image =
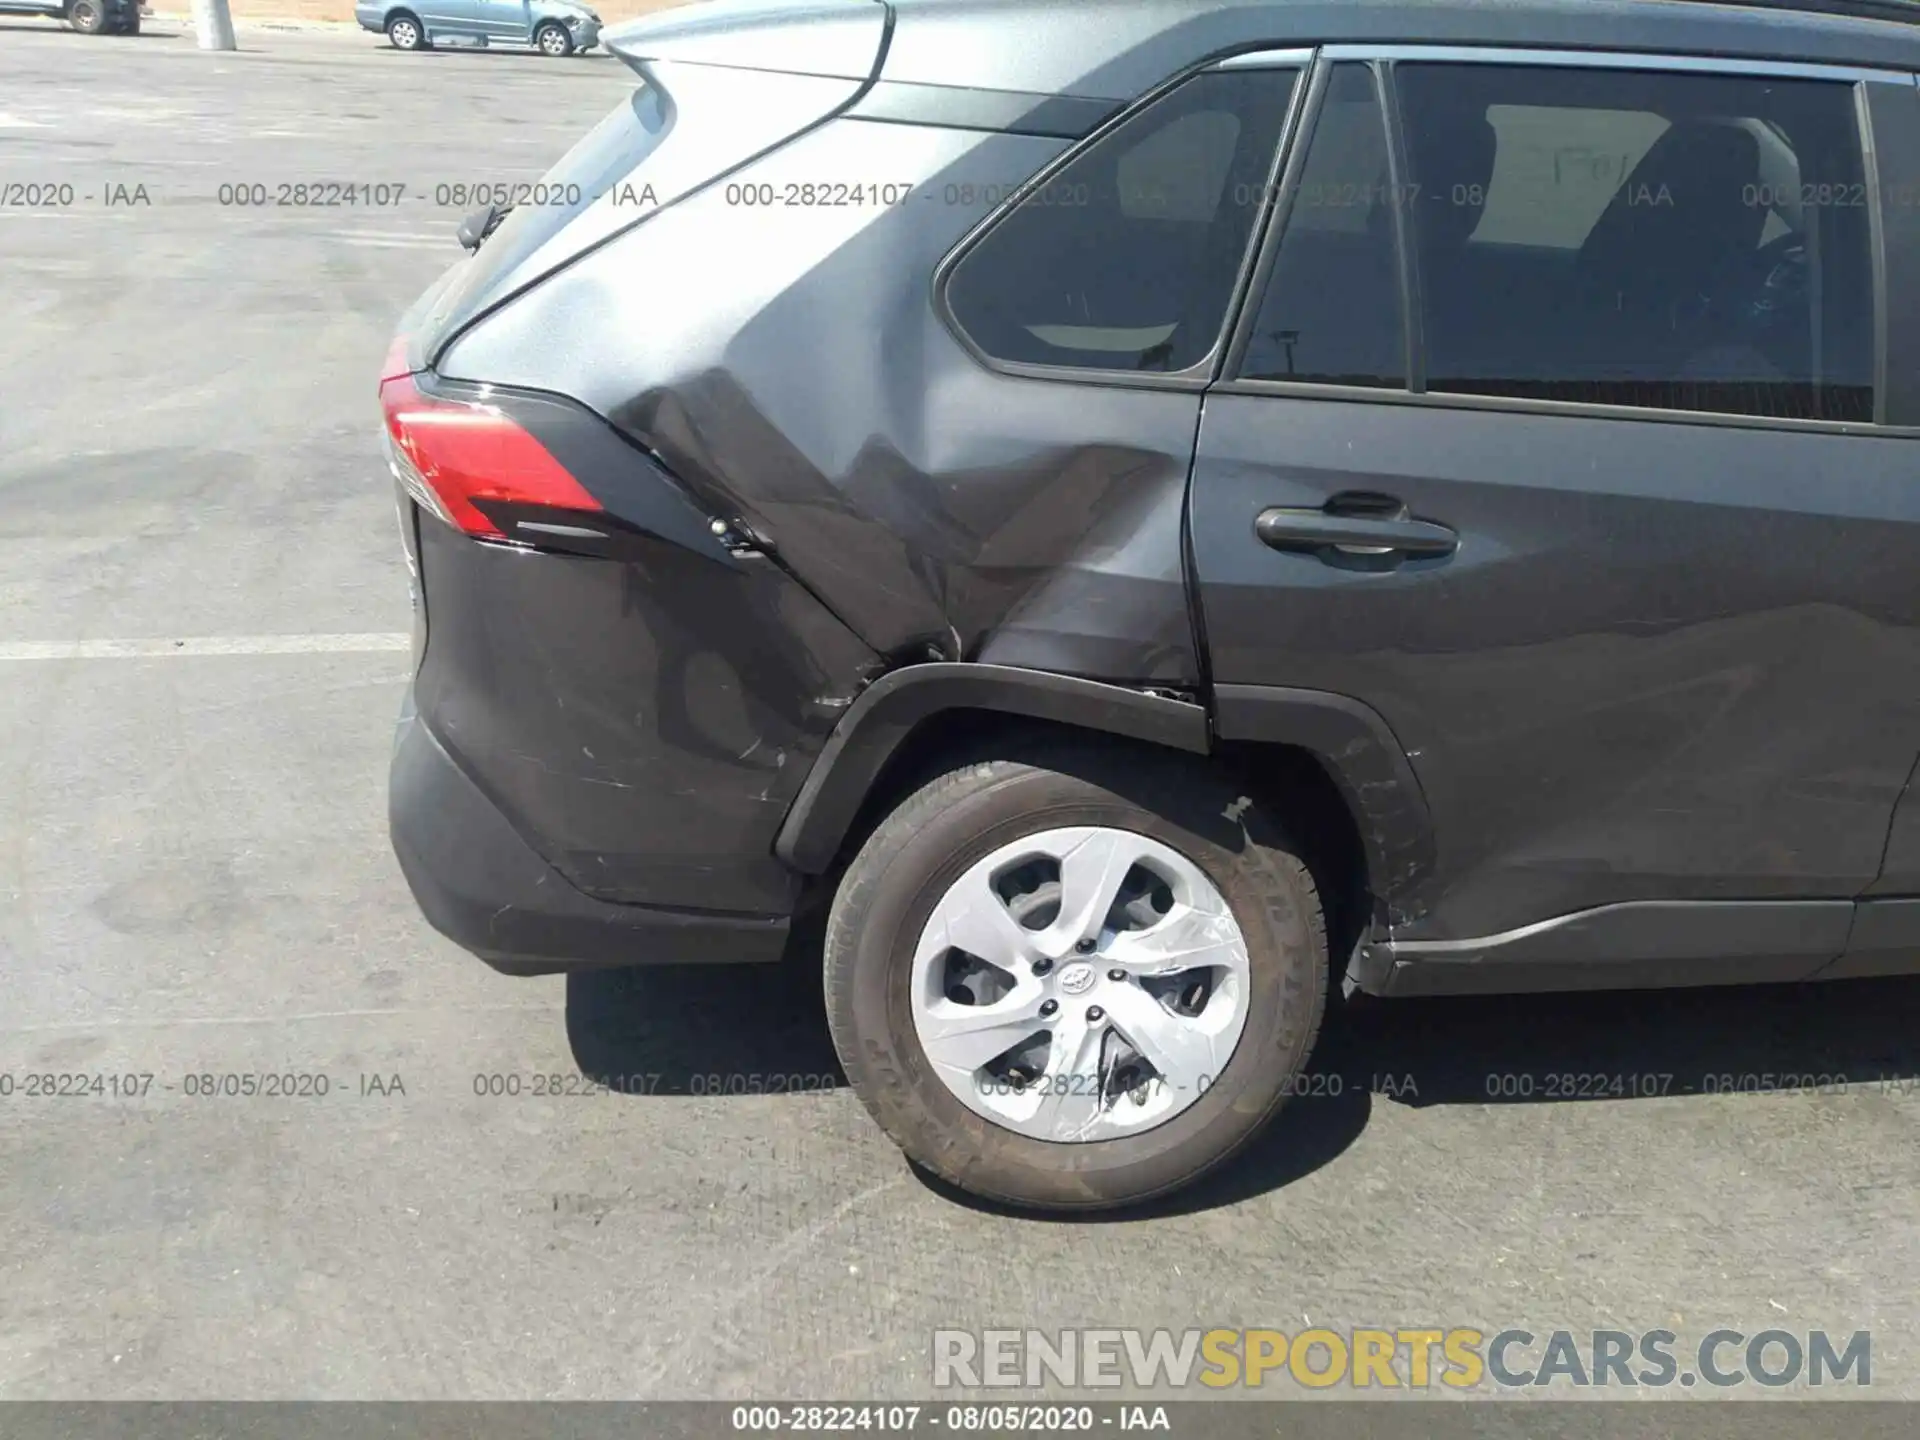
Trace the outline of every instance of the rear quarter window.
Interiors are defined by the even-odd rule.
[[[952,321],[978,349],[993,360],[1038,366],[1169,373],[1188,369],[1212,353],[1260,206],[1297,75],[1290,70],[1250,70],[1197,75],[1103,135],[1034,186],[953,265],[945,289]]]

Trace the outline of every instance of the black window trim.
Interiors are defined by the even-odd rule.
[[[1275,195],[1279,169],[1294,148],[1292,141],[1305,109],[1306,92],[1316,71],[1314,47],[1267,48],[1226,56],[1214,55],[1182,70],[1114,114],[1044,166],[967,233],[937,265],[931,278],[931,300],[935,313],[963,349],[983,368],[1013,377],[1124,388],[1202,392],[1219,376],[1243,299],[1251,287]],[[1217,70],[1257,69],[1292,72],[1295,76],[1287,110],[1267,171],[1267,183],[1214,342],[1197,363],[1180,371],[1158,372],[1011,361],[992,356],[974,341],[953,311],[948,296],[951,274],[977,245],[1018,207],[1023,194],[1043,187],[1111,134],[1197,76]]]
[[[1417,394],[1426,392],[1424,317],[1424,280],[1410,232],[1410,207],[1402,201],[1410,170],[1397,91],[1394,85],[1391,58],[1371,61],[1386,142],[1390,204],[1399,288],[1403,351],[1402,363],[1405,391]]]
[[[1863,84],[1855,87],[1856,122],[1860,139],[1863,168],[1875,197],[1868,214],[1871,281],[1875,302],[1872,373],[1873,393],[1873,420],[1876,426],[1886,426],[1889,412],[1888,365],[1890,317],[1894,312],[1894,298],[1889,287],[1886,226],[1883,211],[1883,177],[1875,132],[1869,88]]]
[[[1121,107],[1118,101],[1068,95],[1058,95],[987,88],[886,81],[877,80],[841,118],[874,124],[897,124],[1078,140],[1093,132]]]
[[[1403,142],[1392,71],[1396,62],[1555,66],[1824,80],[1852,85],[1864,172],[1873,202],[1869,207],[1874,337],[1874,422],[1821,420],[1427,391],[1422,353],[1415,353],[1408,362],[1407,389],[1245,378],[1240,375],[1258,317],[1254,297],[1264,293],[1285,227],[1286,214],[1270,205],[1257,245],[1258,259],[1238,312],[1220,378],[1210,389],[1226,394],[1265,395],[1633,421],[1896,437],[1920,436],[1920,424],[1886,424],[1889,293],[1881,189],[1871,123],[1869,85],[1920,87],[1920,77],[1909,71],[1784,60],[1679,55],[1621,51],[1565,51],[1523,47],[1393,44],[1327,44],[1317,54],[1311,91],[1316,107],[1306,119],[1316,119],[1330,66],[1343,61],[1372,63],[1380,85],[1388,126],[1390,166],[1404,166]],[[1403,330],[1410,350],[1421,352],[1418,275],[1404,232],[1404,217],[1396,205],[1395,236],[1400,255]],[[1280,195],[1291,195],[1303,169],[1307,144],[1293,144],[1296,135],[1311,136],[1311,127],[1297,116],[1290,129]]]
[[[1912,88],[1863,87],[1863,96],[1872,121],[1877,186],[1890,202],[1876,208],[1881,249],[1875,260],[1883,267],[1886,315],[1920,315],[1920,82]],[[1883,326],[1880,360],[1885,366],[1886,417],[1890,428],[1920,425],[1920,327],[1908,325],[1896,331]]]

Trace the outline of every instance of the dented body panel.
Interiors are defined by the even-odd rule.
[[[775,853],[775,835],[836,720],[871,678],[905,661],[966,660],[1169,690],[1193,689],[1200,677],[1182,564],[1183,504],[1200,397],[1195,389],[1135,391],[1015,378],[978,365],[933,310],[924,278],[990,209],[986,197],[1028,178],[1066,144],[1062,139],[833,121],[588,251],[528,291],[465,323],[439,351],[435,377],[444,389],[572,396],[600,437],[556,430],[535,398],[515,405],[611,511],[658,538],[638,560],[519,554],[423,526],[420,566],[430,638],[415,690],[421,720],[565,881],[603,901],[785,915],[800,879]],[[871,205],[801,208],[751,203],[822,174],[847,174],[856,161],[886,186]],[[734,557],[690,537],[678,517],[636,505],[666,473],[696,511],[738,526],[752,553]],[[675,281],[693,271],[736,277],[718,290]]]
[[[1063,140],[838,120],[820,128],[584,258],[539,288],[537,302],[507,307],[456,339],[439,362],[444,375],[573,394],[662,458],[688,485],[768,539],[783,563],[873,650],[892,659],[982,660],[1110,681],[1190,688],[1199,674],[1181,557],[1182,507],[1200,401],[1197,389],[1130,389],[1010,376],[980,365],[930,304],[927,276],[992,208],[985,199],[1027,179],[1066,146]],[[750,203],[826,175],[871,174],[883,188],[875,204],[808,208]],[[735,278],[719,292],[674,281],[702,265]]]
[[[430,634],[413,693],[420,714],[443,746],[559,875],[592,897],[627,904],[784,916],[793,903],[796,879],[773,855],[773,837],[818,751],[873,664],[873,657],[811,597],[762,557],[728,567],[664,541],[628,561],[518,553],[505,546],[475,544],[442,525],[421,526],[420,571]]]
[[[1626,983],[1811,975],[1867,924],[1873,974],[1920,946],[1909,806],[1914,751],[1904,436],[1672,422],[1673,416],[1525,414],[1375,392],[1280,396],[1201,358],[1188,371],[1036,369],[985,357],[949,321],[940,277],[980,229],[1106,117],[1197,66],[1262,49],[1277,71],[1320,43],[1507,44],[1877,68],[1868,134],[1886,194],[1920,182],[1919,28],[1844,17],[1609,0],[1425,6],[1398,0],[940,0],[749,0],[664,14],[608,36],[643,84],[551,177],[582,184],[577,210],[518,212],[409,313],[405,354],[422,381],[513,407],[606,513],[606,530],[477,540],[412,515],[427,624],[415,736],[396,756],[395,796],[458,796],[460,814],[492,814],[523,849],[486,872],[527,920],[510,946],[473,896],[438,906],[426,897],[467,859],[422,801],[395,819],[396,846],[434,922],[481,954],[570,955],[574,939],[525,939],[557,890],[570,926],[580,897],[624,912],[611,934],[659,939],[633,961],[687,958],[691,915],[771,945],[812,877],[828,875],[892,755],[935,709],[1010,714],[1245,763],[1258,747],[1314,757],[1353,820],[1374,927],[1351,973],[1367,989],[1519,988],[1522,967],[1644,959]],[[1263,508],[1337,519],[1335,501],[1401,497],[1459,538],[1442,559],[1371,569],[1365,543],[1291,549],[1262,531]],[[1887,209],[1879,320],[1914,308],[1913,221]],[[1243,347],[1276,227],[1257,218],[1221,327]],[[1881,335],[1890,421],[1915,411],[1911,337]],[[1313,124],[1302,99],[1272,171]],[[1832,482],[1810,499],[1796,489],[1826,465]]]

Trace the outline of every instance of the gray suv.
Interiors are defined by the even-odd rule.
[[[416,672],[391,765],[391,832],[403,871],[431,923],[508,973],[652,962],[821,961],[832,1037],[858,1096],[916,1164],[1000,1202],[1071,1209],[1118,1205],[1176,1188],[1242,1148],[1290,1096],[1317,1093],[1311,1056],[1330,996],[1837,979],[1920,969],[1920,31],[1901,4],[1737,5],[1665,0],[798,0],[678,10],[609,37],[641,83],[404,318],[379,391],[418,604]]]
[[[579,0],[358,0],[354,16],[363,29],[385,34],[397,50],[421,50],[440,42],[484,48],[496,45],[528,46],[557,59],[588,50],[599,42],[602,23],[598,14]]]

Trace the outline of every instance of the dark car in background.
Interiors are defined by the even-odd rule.
[[[799,0],[679,10],[609,36],[641,83],[546,179],[564,203],[519,207],[409,312],[380,384],[417,609],[417,669],[392,760],[391,835],[419,905],[438,929],[511,974],[610,964],[776,961],[820,911],[832,1037],[860,1099],[918,1165],[1016,1205],[1093,1209],[1166,1192],[1224,1160],[1299,1092],[1333,986],[1379,995],[1837,978],[1913,970],[1920,930],[1920,250],[1920,34],[1896,4],[1713,5],[1657,0],[1104,0]]]
[[[143,11],[139,0],[0,0],[0,16],[40,16],[61,21],[83,34],[115,33],[136,35],[140,30]]]

